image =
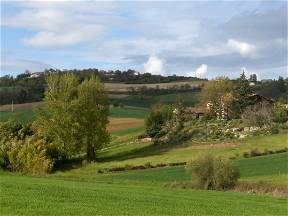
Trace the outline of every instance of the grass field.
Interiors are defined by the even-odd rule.
[[[174,145],[166,146],[156,146],[149,142],[141,142],[134,138],[143,131],[139,130],[130,135],[127,130],[125,135],[114,138],[110,145],[114,147],[109,151],[104,151],[99,154],[99,163],[92,164],[85,167],[83,169],[75,170],[68,175],[83,175],[80,173],[89,173],[93,170],[104,168],[109,168],[117,166],[134,165],[143,165],[148,162],[152,164],[179,162],[186,162],[195,158],[204,153],[210,153],[214,155],[217,155],[228,158],[237,156],[241,158],[244,152],[249,152],[253,149],[257,149],[262,152],[266,150],[277,150],[282,149],[288,146],[286,134],[279,134],[275,135],[249,138],[244,140],[227,143],[215,142],[214,144],[206,143],[185,143],[184,145],[172,146]]]
[[[32,109],[30,108],[26,108],[28,109],[20,109],[13,112],[9,111],[4,111],[0,112],[0,121],[5,121],[9,119],[12,119],[18,121],[22,123],[27,123],[32,121],[35,119],[35,115]],[[110,117],[119,118],[138,118],[142,119],[145,118],[148,113],[148,110],[135,108],[120,108],[114,107],[116,108],[110,108]]]
[[[189,181],[191,178],[190,174],[186,172],[182,166],[177,167],[161,168],[144,170],[123,172],[119,173],[102,175],[98,174],[93,178],[83,178],[83,176],[65,178],[57,176],[39,177],[20,176],[15,174],[1,173],[1,215],[85,215],[89,214],[106,215],[287,215],[287,198],[279,198],[268,196],[251,195],[242,193],[229,192],[209,191],[186,189],[174,189],[169,187],[165,187],[165,183],[176,181]],[[242,179],[244,179],[273,173],[287,174],[287,168],[281,164],[287,163],[287,153],[282,154],[265,156],[235,161],[242,175]],[[265,166],[270,163],[269,167]],[[272,165],[274,168],[272,172]]]
[[[207,148],[207,143],[188,143],[182,146],[168,148],[164,150],[153,146],[148,142],[139,143],[134,137],[143,132],[143,126],[119,132],[113,132],[113,142],[109,144],[110,148],[100,153],[99,162],[82,167],[58,171],[45,177],[25,176],[0,171],[1,185],[0,202],[1,206],[0,215],[89,215],[93,214],[100,215],[219,215],[287,215],[287,197],[274,197],[267,195],[257,195],[235,192],[208,191],[202,190],[168,188],[167,184],[173,182],[190,182],[193,178],[190,173],[186,172],[183,166],[170,167],[102,174],[97,173],[98,168],[118,166],[128,164],[143,164],[147,162],[158,163],[185,161],[192,159],[204,152],[210,152],[217,155],[229,156],[251,148],[266,149],[277,149],[287,146],[286,134],[249,138],[240,143],[235,143],[224,145],[220,143],[215,143]],[[283,153],[251,158],[236,159],[235,163],[240,170],[241,177],[239,181],[252,182],[261,180],[274,185],[287,185],[288,175],[287,165],[288,161],[288,153]]]
[[[126,106],[141,107],[149,108],[158,103],[167,104],[173,104],[176,102],[176,98],[179,97],[182,101],[185,106],[195,106],[200,100],[200,94],[197,92],[185,92],[187,93],[169,94],[165,95],[147,96],[140,96],[142,97],[136,96],[131,96],[123,98],[115,99],[111,99],[111,104],[116,103],[126,105]]]

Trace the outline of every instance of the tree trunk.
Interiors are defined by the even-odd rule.
[[[95,160],[95,151],[94,146],[89,143],[87,146],[87,160],[90,162]]]

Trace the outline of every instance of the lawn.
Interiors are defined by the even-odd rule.
[[[147,185],[125,184],[107,181],[67,180],[57,179],[50,177],[33,177],[12,175],[12,174],[1,173],[1,215],[27,215],[31,216],[36,215],[96,215],[262,215],[287,215],[287,199],[267,196],[261,196],[230,192],[207,191],[186,189],[188,190],[175,189],[156,185]]]

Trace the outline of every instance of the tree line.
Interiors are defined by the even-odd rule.
[[[87,79],[93,76],[98,76],[102,82],[120,83],[131,84],[141,84],[162,83],[166,83],[178,81],[184,81],[203,80],[195,77],[191,77],[177,76],[176,75],[170,76],[153,75],[149,73],[140,74],[140,73],[134,70],[129,69],[125,71],[115,70],[116,71],[111,70],[107,71],[103,70],[99,70],[94,68],[87,69],[80,69],[64,70],[48,69],[41,73],[39,71],[36,76],[30,76],[34,74],[28,71],[24,73],[20,74],[15,77],[7,75],[0,78],[0,104],[8,104],[12,102],[17,103],[24,103],[38,101],[42,100],[44,96],[44,92],[47,85],[45,77],[51,74],[63,74],[70,73],[75,75],[80,83]]]

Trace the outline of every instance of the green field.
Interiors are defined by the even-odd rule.
[[[185,171],[183,167],[179,167],[159,168],[135,171],[131,171],[112,174],[94,174],[94,178],[83,178],[80,176],[72,178],[64,178],[57,175],[45,177],[38,177],[20,176],[15,174],[1,173],[1,215],[88,215],[92,214],[103,215],[287,215],[287,199],[268,196],[263,196],[232,192],[206,191],[202,190],[182,189],[176,189],[165,186],[165,183],[177,181],[189,181],[191,178],[190,174]],[[242,179],[270,174],[276,175],[283,174],[287,175],[287,167],[282,165],[287,163],[287,153],[265,156],[235,161],[242,175]]]
[[[17,110],[13,112],[8,111],[4,111],[0,112],[0,121],[6,121],[9,119],[14,120],[21,123],[27,123],[31,122],[36,119],[35,118],[35,114],[32,109],[25,109],[21,110]],[[148,111],[144,109],[132,108],[111,108],[110,111],[110,117],[121,118],[145,118],[145,117],[148,113]]]
[[[132,131],[133,135],[128,133],[122,136],[116,137],[113,140],[109,145],[114,146],[110,151],[101,152],[98,159],[100,163],[91,164],[79,170],[75,170],[75,175],[80,174],[77,172],[88,172],[100,168],[110,168],[115,166],[136,165],[143,165],[148,162],[152,164],[178,162],[186,162],[195,158],[204,153],[210,153],[214,155],[220,155],[227,158],[236,156],[241,157],[244,152],[249,152],[253,149],[257,149],[261,152],[267,150],[278,150],[287,147],[287,134],[281,134],[266,136],[262,136],[250,138],[241,141],[237,140],[233,142],[227,143],[215,142],[214,144],[208,143],[199,143],[189,142],[182,145],[174,146],[156,146],[149,142],[140,142],[132,137],[142,133],[140,129],[136,133]],[[71,175],[72,171],[68,174]]]
[[[199,93],[197,92],[185,92],[187,93],[169,94],[164,95],[146,96],[130,96],[126,98],[116,99],[111,99],[111,103],[124,104],[122,105],[137,107],[142,107],[149,108],[158,103],[167,104],[173,104],[176,102],[176,98],[179,97],[182,101],[185,106],[194,106],[199,102],[200,98]]]
[[[256,183],[260,181],[271,186],[287,187],[288,177],[288,152],[250,158],[243,158],[243,153],[256,149],[260,152],[283,149],[287,147],[287,133],[265,136],[257,136],[239,140],[233,140],[226,143],[222,141],[206,142],[189,141],[183,144],[155,145],[150,141],[141,141],[136,138],[144,132],[144,126],[133,127],[111,132],[112,141],[102,150],[98,154],[97,162],[82,166],[77,161],[59,168],[53,173],[46,176],[30,176],[0,171],[1,188],[0,197],[0,215],[109,215],[222,215],[287,215],[287,197],[276,197],[269,195],[259,195],[229,191],[212,191],[189,189],[178,189],[168,186],[172,183],[184,183],[193,182],[193,176],[185,170],[184,166],[179,166],[99,174],[98,170],[117,167],[151,164],[185,162],[192,160],[203,154],[209,153],[226,158],[237,158],[233,161],[240,171],[240,183]],[[124,107],[126,108],[111,108],[109,117],[124,118],[137,118],[142,119],[149,113],[146,109]],[[1,112],[0,120],[2,121],[12,118],[21,122],[29,122],[35,118],[31,109],[24,109],[13,112]],[[142,100],[142,107],[148,107],[149,102]]]

